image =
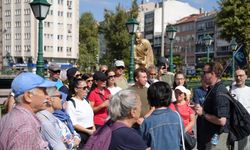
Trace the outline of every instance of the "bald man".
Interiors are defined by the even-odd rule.
[[[151,44],[147,39],[143,39],[143,37],[141,33],[137,32],[136,35],[136,42],[134,55],[135,61],[135,67],[136,69],[140,67],[147,68],[152,65],[154,65],[154,56],[153,51],[151,45]]]
[[[237,69],[235,73],[235,85],[232,85],[230,89],[231,90],[229,90],[236,100],[238,100],[247,110],[250,114],[250,99],[249,95],[250,91],[250,87],[245,85],[245,82],[247,78],[247,76],[244,70],[241,69]],[[249,136],[237,142],[238,144],[235,145],[235,150],[249,150],[250,148],[250,136]],[[238,149],[237,147],[238,145]]]

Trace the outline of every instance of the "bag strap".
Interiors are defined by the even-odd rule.
[[[225,93],[227,94],[223,93],[219,93],[218,96],[222,96],[226,97],[229,101],[230,102],[234,103],[235,100],[230,93]]]
[[[182,141],[183,150],[185,150],[185,144],[184,139],[184,135],[182,123],[182,120],[179,113],[177,112],[176,112],[178,116],[180,124],[181,129],[181,133]]]

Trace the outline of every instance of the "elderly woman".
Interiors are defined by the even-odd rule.
[[[137,121],[140,117],[141,107],[141,103],[139,95],[134,92],[135,91],[129,90],[123,90],[114,95],[110,101],[109,110],[109,116],[111,120],[115,122],[121,123],[125,126],[112,132],[112,136],[110,145],[109,149],[111,150],[116,149],[145,150],[147,147],[142,138],[137,132],[135,129],[131,128],[133,124],[137,122]]]

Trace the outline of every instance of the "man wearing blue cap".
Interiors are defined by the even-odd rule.
[[[33,150],[48,149],[48,143],[44,141],[42,137],[40,131],[40,127],[41,129],[40,123],[35,115],[35,113],[45,109],[48,101],[49,97],[46,92],[46,88],[55,86],[55,82],[50,81],[46,80],[39,76],[35,74],[31,73],[20,73],[13,81],[11,87],[15,95],[16,105],[13,110],[4,116],[0,121],[0,149],[2,150],[18,149]]]

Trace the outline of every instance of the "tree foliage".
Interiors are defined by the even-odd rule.
[[[221,0],[218,2],[220,6],[220,10],[217,16],[216,23],[217,21],[218,26],[222,28],[221,35],[221,37],[225,39],[229,42],[230,42],[231,38],[234,37],[236,38],[238,43],[243,43],[246,50],[249,50],[245,52],[249,53],[250,47],[250,1],[248,0]]]
[[[81,70],[86,70],[88,67],[93,68],[94,68],[96,64],[99,47],[98,42],[98,25],[96,21],[94,19],[92,13],[88,12],[87,12],[83,14],[82,15],[80,19],[79,36],[79,43],[80,41],[79,50],[79,58],[77,63]]]
[[[129,17],[132,16],[135,18],[138,16],[138,7],[137,2],[138,1],[134,0],[132,4],[132,8],[128,11],[126,11],[119,3],[114,12],[110,10],[105,9],[104,14],[104,20],[100,25],[99,31],[104,34],[104,35],[106,42],[107,51],[106,53],[101,60],[102,63],[106,63],[107,65],[111,66],[115,59],[121,59],[125,61],[126,66],[128,66],[129,62],[130,46],[130,40],[131,38],[128,32],[126,27],[126,23]]]

